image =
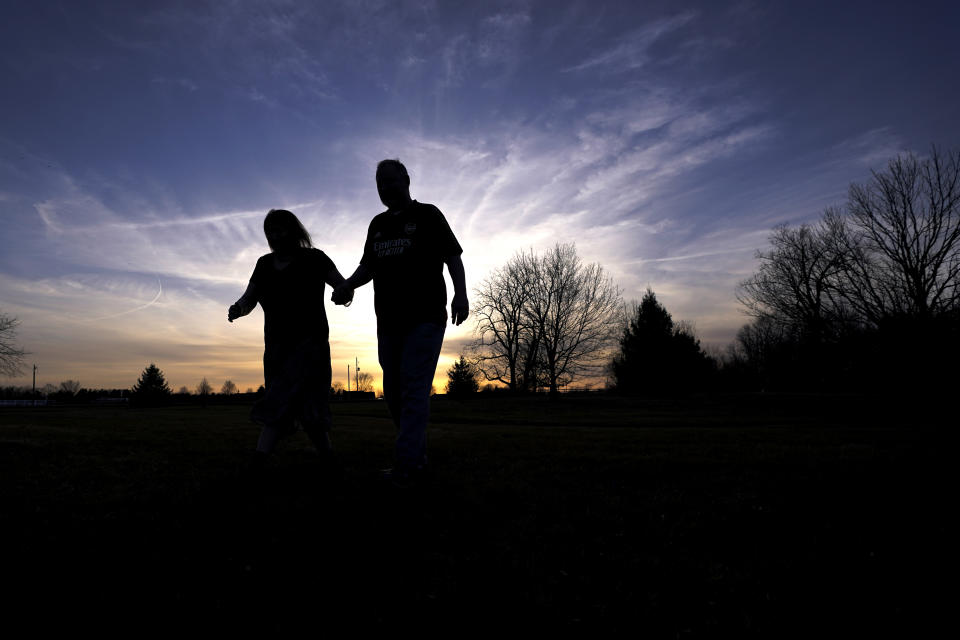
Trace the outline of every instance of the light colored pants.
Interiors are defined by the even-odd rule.
[[[430,392],[442,344],[445,328],[444,324],[424,323],[415,326],[404,332],[378,332],[378,355],[383,374],[383,384],[384,396],[397,430],[395,462],[399,468],[411,468],[426,464],[426,429],[429,416]]]

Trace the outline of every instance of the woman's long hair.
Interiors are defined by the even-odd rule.
[[[271,209],[266,216],[264,220],[264,231],[270,226],[284,228],[290,237],[293,244],[302,248],[311,248],[312,244],[311,237],[297,217],[290,211],[282,209]],[[268,237],[268,242],[273,250],[277,249],[270,243]]]

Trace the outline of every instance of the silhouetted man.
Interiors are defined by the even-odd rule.
[[[370,224],[361,261],[355,272],[333,292],[333,302],[341,304],[351,299],[354,289],[373,280],[378,329],[378,353],[383,375],[384,396],[397,429],[395,465],[384,474],[397,486],[405,487],[420,481],[426,471],[426,429],[429,413],[430,392],[441,348],[446,321],[446,289],[442,265],[447,264],[455,291],[451,306],[451,321],[458,326],[468,317],[469,309],[460,246],[442,213],[434,206],[411,199],[409,191],[410,180],[406,168],[399,160],[383,160],[377,165],[376,178],[379,197],[388,209],[375,217]]]

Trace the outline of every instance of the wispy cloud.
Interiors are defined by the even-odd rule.
[[[629,33],[619,39],[615,45],[597,54],[574,66],[564,69],[567,72],[577,72],[589,69],[599,68],[617,71],[636,69],[645,66],[651,59],[649,48],[662,37],[681,28],[696,18],[697,14],[693,10],[671,17],[655,21]]]
[[[352,146],[362,151],[359,164],[371,167],[383,157],[400,155],[411,170],[414,197],[437,204],[447,215],[464,248],[469,281],[475,283],[521,248],[543,249],[557,242],[576,241],[584,259],[608,265],[629,296],[636,297],[651,280],[669,296],[675,273],[648,268],[675,248],[684,256],[723,256],[736,250],[683,246],[668,212],[648,206],[687,173],[763,140],[764,128],[730,116],[726,107],[699,112],[697,106],[660,90],[651,104],[658,136],[653,143],[642,139],[652,128],[640,125],[626,109],[598,108],[581,118],[566,134],[512,122],[481,134],[437,137],[385,130]],[[56,251],[77,266],[132,276],[144,284],[135,294],[114,299],[102,282],[91,289],[88,280],[80,296],[67,280],[43,295],[72,318],[123,326],[132,335],[144,328],[144,318],[167,318],[167,328],[152,337],[156,349],[170,351],[177,343],[217,343],[230,335],[204,328],[222,325],[225,306],[238,296],[257,256],[265,251],[261,227],[263,211],[228,211],[188,215],[156,209],[140,209],[136,220],[107,204],[68,175],[61,178],[61,193],[34,206]],[[340,198],[325,198],[289,205],[311,230],[322,229],[318,242],[348,274],[358,259],[373,194],[372,179],[360,195]],[[329,306],[335,353],[360,355],[367,362],[376,360],[369,341],[375,333],[370,291],[363,291],[349,311]],[[469,325],[449,331],[443,362],[452,361],[469,337]],[[259,340],[255,319],[244,319],[243,332],[252,341],[238,352],[246,359]],[[685,312],[684,301],[678,293],[673,301]],[[640,260],[631,273],[630,260]],[[154,291],[145,287],[153,277]],[[154,274],[163,280],[161,292]],[[715,328],[708,318],[705,330]]]
[[[632,107],[597,105],[565,132],[509,123],[481,135],[443,138],[393,135],[368,142],[365,147],[403,150],[402,158],[411,169],[415,197],[431,200],[447,213],[465,248],[468,271],[477,281],[520,249],[542,249],[555,243],[575,241],[583,258],[607,265],[628,296],[638,297],[649,283],[663,289],[682,317],[692,318],[703,308],[703,299],[716,302],[702,324],[712,339],[729,333],[740,320],[734,308],[733,287],[750,266],[754,250],[766,239],[766,227],[755,237],[741,231],[733,238],[704,237],[697,241],[689,240],[689,221],[680,224],[672,218],[670,206],[663,206],[690,175],[711,163],[735,162],[736,155],[765,144],[776,130],[772,124],[758,123],[754,111],[724,103],[704,107],[665,88],[651,92],[650,102],[636,102]],[[653,267],[662,262],[700,261],[717,276],[685,283],[696,295],[684,296],[674,292],[680,272]]]
[[[755,251],[755,246],[747,246],[747,247],[714,251],[701,252],[687,255],[675,255],[667,257],[643,259],[636,260],[628,264],[634,264],[638,265],[655,263],[688,261],[697,259],[729,254],[740,254],[746,251]]]
[[[346,275],[357,264],[369,218],[380,210],[372,169],[383,157],[400,157],[411,170],[413,196],[441,207],[461,241],[471,287],[518,250],[574,241],[583,260],[602,263],[631,299],[651,285],[676,317],[696,321],[707,341],[728,340],[742,320],[733,293],[775,223],[808,221],[843,197],[850,180],[860,180],[913,140],[902,132],[928,130],[930,123],[899,124],[903,112],[954,123],[939,96],[953,87],[908,93],[910,104],[890,107],[843,88],[843,78],[861,88],[860,70],[838,68],[811,81],[806,57],[799,63],[779,46],[793,9],[702,4],[694,11],[663,13],[645,3],[501,2],[488,5],[383,1],[306,3],[273,0],[259,3],[163,4],[149,10],[38,9],[37,32],[4,57],[16,100],[8,105],[0,141],[0,302],[22,318],[25,337],[46,371],[76,378],[70,367],[85,364],[99,375],[161,357],[192,387],[201,374],[218,376],[234,367],[253,381],[260,373],[261,315],[226,324],[225,307],[240,294],[258,256],[266,252],[261,218],[272,206],[293,209]],[[328,305],[335,361],[359,358],[377,371],[372,293],[367,286],[349,310]],[[468,338],[471,327],[449,328],[440,373]],[[82,42],[70,37],[83,10],[96,26]],[[924,74],[900,75],[900,84],[922,90]],[[34,52],[38,33],[50,46]],[[35,78],[57,79],[38,90]]]
[[[879,167],[884,165],[892,158],[905,151],[902,138],[889,125],[865,131],[855,136],[840,141],[830,149],[830,153],[838,162],[847,163],[852,162],[861,167]]]
[[[98,322],[126,315],[147,309],[159,301],[163,293],[162,283],[159,278],[157,280],[158,290],[155,296],[147,303],[129,309],[95,318],[91,321]]]

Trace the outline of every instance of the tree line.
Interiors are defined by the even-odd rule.
[[[640,302],[624,303],[620,290],[598,263],[585,264],[577,255],[574,244],[558,244],[541,254],[526,250],[516,254],[503,266],[493,271],[475,290],[475,340],[469,349],[469,362],[462,358],[448,373],[451,387],[467,376],[463,369],[470,365],[477,376],[502,385],[509,393],[529,393],[543,391],[556,395],[562,388],[606,379],[606,385],[624,393],[663,392],[676,388],[689,390],[707,387],[718,364],[704,352],[691,322],[675,321],[649,288]]]
[[[770,237],[770,249],[758,253],[759,269],[741,284],[737,297],[753,320],[741,329],[729,354],[730,366],[741,369],[765,387],[938,389],[955,382],[960,330],[960,151],[944,152],[935,147],[926,159],[908,153],[892,159],[884,170],[873,171],[869,182],[851,185],[844,206],[825,209],[818,223],[776,227]]]
[[[80,381],[71,379],[62,381],[57,385],[46,383],[35,390],[29,386],[10,386],[0,387],[0,399],[14,399],[38,397],[59,402],[83,403],[103,399],[129,399],[147,404],[155,404],[173,396],[228,396],[240,394],[239,388],[231,380],[227,380],[220,386],[219,395],[205,377],[192,389],[182,385],[176,393],[171,390],[163,373],[156,364],[152,363],[145,368],[133,387],[123,389],[89,388],[82,387]],[[255,391],[251,386],[246,389],[245,394],[263,393],[264,389],[263,384]]]
[[[490,275],[475,291],[477,323],[471,361],[478,374],[515,392],[550,391],[605,370],[610,387],[624,393],[669,392],[706,389],[943,390],[956,383],[960,336],[960,151],[944,152],[935,147],[926,159],[910,154],[897,156],[863,184],[852,183],[845,205],[826,209],[816,224],[782,225],[772,230],[769,249],[757,253],[758,270],[739,285],[736,296],[751,319],[726,349],[707,355],[689,321],[675,321],[649,288],[640,302],[623,305],[618,290],[598,265],[582,265],[572,245],[559,245],[542,255],[522,251]]]
[[[780,225],[771,232],[769,249],[757,252],[758,270],[740,284],[735,295],[752,320],[742,327],[727,350],[706,354],[691,322],[675,321],[650,288],[639,302],[624,304],[619,288],[598,263],[584,264],[573,245],[559,243],[544,252],[521,251],[483,280],[474,291],[475,340],[448,371],[447,393],[459,395],[477,392],[480,377],[513,393],[548,392],[553,395],[578,381],[607,379],[607,386],[623,393],[656,393],[712,389],[803,389],[836,390],[890,389],[935,390],[954,386],[960,347],[960,151],[945,152],[935,147],[927,158],[907,154],[896,157],[864,183],[851,185],[844,205],[827,208],[815,224]],[[12,341],[17,320],[0,313],[0,365],[4,374],[17,373],[24,354]],[[161,372],[151,363],[132,390],[141,397],[170,395]],[[213,390],[204,377],[194,393],[208,396]],[[221,395],[238,392],[229,379],[221,388]],[[361,389],[372,389],[372,376],[364,372]],[[73,381],[66,381],[62,393],[70,392]]]

